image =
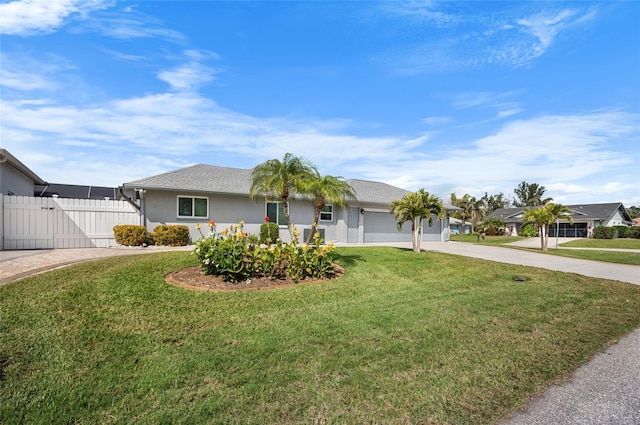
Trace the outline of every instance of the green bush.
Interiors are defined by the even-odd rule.
[[[629,227],[620,225],[621,226],[613,226],[614,230],[615,228],[616,233],[614,237],[619,238],[628,238],[630,233],[630,229]]]
[[[534,224],[530,223],[528,223],[521,228],[520,232],[520,236],[527,237],[536,237],[538,236],[538,232],[536,229]]]
[[[214,235],[196,241],[194,253],[200,263],[204,274],[221,276],[225,281],[234,282],[246,281],[252,278],[262,278],[279,279],[290,278],[297,282],[308,277],[315,278],[329,278],[335,275],[331,253],[334,249],[333,245],[321,245],[322,240],[317,232],[314,236],[313,245],[298,245],[295,241],[285,244],[278,238],[275,243],[265,246],[252,243],[250,236],[243,232],[242,221],[240,224],[221,231],[221,237]]]
[[[633,238],[640,239],[640,226],[634,226],[629,229],[629,238]]]
[[[151,235],[155,245],[166,246],[186,246],[189,242],[190,235],[188,227],[184,225],[157,225],[154,229]]]
[[[615,236],[615,230],[613,227],[601,226],[597,226],[596,228],[595,226],[593,237],[596,239],[613,239]]]
[[[141,246],[144,244],[151,244],[152,240],[145,226],[137,225],[116,225],[113,229],[116,243],[126,246]]]
[[[279,237],[279,226],[275,223],[267,221],[261,225],[260,230],[260,243],[263,244],[269,245],[276,242]]]

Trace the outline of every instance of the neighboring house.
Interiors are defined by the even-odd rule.
[[[632,219],[632,225],[635,226],[640,226],[640,217],[637,217]]]
[[[550,236],[556,236],[556,229],[559,237],[587,237],[589,228],[593,229],[598,226],[614,226],[618,225],[631,226],[632,222],[625,208],[622,203],[604,203],[602,204],[587,204],[567,205],[573,212],[571,216],[573,220],[573,224],[563,219],[559,222],[559,226],[551,226],[550,231]],[[508,229],[514,229],[519,235],[523,224],[522,219],[524,208],[504,208],[493,211],[488,217],[493,217],[500,218],[504,220]]]
[[[5,149],[0,149],[0,194],[4,195],[19,196],[33,196],[34,192],[34,185],[39,184],[44,185],[48,184]]]
[[[126,183],[122,187],[140,204],[141,224],[151,230],[161,224],[180,224],[189,226],[192,241],[202,237],[195,225],[215,221],[219,233],[224,228],[244,220],[244,228],[247,233],[257,234],[265,216],[281,226],[280,235],[285,242],[289,237],[282,212],[282,206],[278,199],[265,199],[262,195],[250,200],[251,170],[198,164],[190,167]],[[411,225],[407,222],[399,233],[393,214],[389,213],[389,203],[402,197],[409,191],[380,182],[353,179],[347,181],[355,190],[358,199],[350,201],[348,207],[341,208],[328,204],[322,212],[318,225],[319,231],[326,241],[341,243],[361,243],[411,241]],[[314,210],[312,200],[294,196],[290,198],[289,208],[292,221],[302,233],[303,241],[312,224]],[[425,220],[423,241],[448,241],[450,234],[448,216],[441,220],[434,216],[431,226]],[[445,204],[446,210],[456,210],[453,206]],[[201,226],[206,235],[207,226]]]
[[[449,220],[451,232],[453,234],[462,234],[462,220],[452,217],[450,217]],[[471,224],[468,220],[465,223],[465,229],[464,233],[466,234],[470,234],[471,232]]]

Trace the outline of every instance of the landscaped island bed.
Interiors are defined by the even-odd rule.
[[[195,258],[186,251],[106,259],[65,268],[0,286],[0,423],[280,423],[492,423],[526,403],[529,397],[555,380],[561,379],[616,339],[640,326],[640,286],[435,253],[415,253],[400,248],[338,248],[335,259],[347,269],[343,277],[317,284],[258,291],[196,292],[169,284],[163,279],[170,272],[197,265]]]

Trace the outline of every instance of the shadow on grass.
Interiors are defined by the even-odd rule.
[[[352,266],[364,261],[363,257],[359,255],[358,255],[335,253],[334,256],[334,261],[346,267],[347,266]]]

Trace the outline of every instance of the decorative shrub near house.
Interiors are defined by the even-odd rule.
[[[268,217],[265,217],[265,222],[260,227],[260,244],[271,244],[276,242],[279,237],[279,226],[275,223],[269,221]]]
[[[628,238],[630,234],[630,228],[626,226],[613,226],[613,230],[614,228],[616,233],[615,238]]]
[[[149,244],[151,242],[151,238],[145,226],[137,225],[116,225],[113,229],[116,243],[126,246],[141,246],[145,244]]]
[[[166,246],[186,246],[189,242],[189,230],[187,226],[183,225],[157,225],[154,229],[151,235],[155,245]]]
[[[613,239],[615,236],[615,230],[613,227],[601,226],[597,226],[594,230],[594,238],[597,239]]]
[[[536,225],[530,224],[532,223],[527,223],[527,224],[523,226],[520,232],[520,235],[526,237],[536,237],[538,236],[538,232],[535,226]]]
[[[314,236],[313,243],[308,245],[298,245],[296,241],[285,243],[278,239],[273,244],[255,244],[243,229],[243,221],[238,224],[223,230],[219,235],[212,231],[208,237],[204,237],[195,242],[194,253],[200,263],[204,274],[221,276],[225,281],[232,282],[246,281],[255,278],[284,279],[289,278],[296,282],[308,278],[330,278],[335,276],[332,254],[335,248],[333,245],[322,245],[322,240],[317,232]]]

